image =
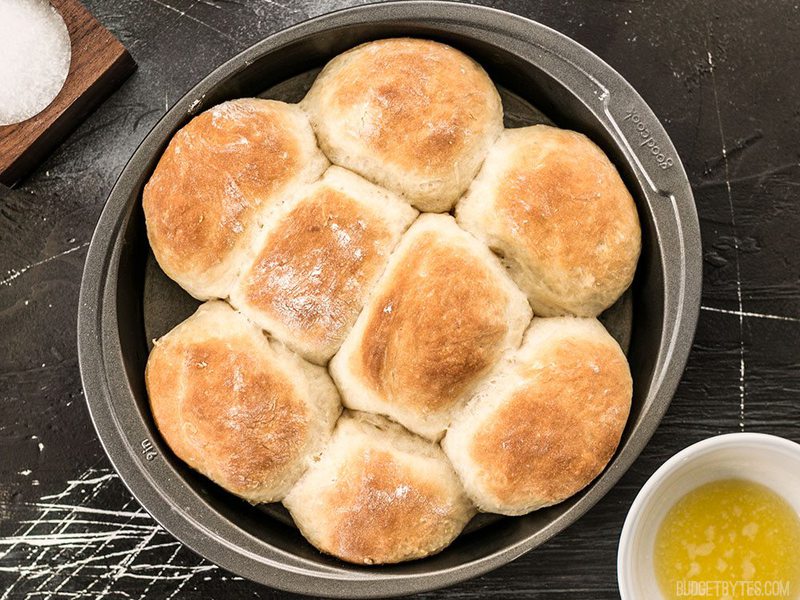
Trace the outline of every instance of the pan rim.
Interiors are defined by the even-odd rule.
[[[85,395],[97,434],[114,467],[130,491],[164,528],[193,550],[225,568],[272,587],[300,593],[346,597],[370,597],[406,594],[434,589],[475,577],[510,561],[566,528],[594,505],[614,485],[644,448],[668,407],[686,363],[699,313],[702,270],[699,224],[691,190],[682,165],[666,132],[644,101],[616,71],[578,43],[537,22],[492,8],[442,1],[416,0],[363,5],[324,15],[269,36],[215,69],[170,109],[143,140],[120,175],[103,210],[88,251],[81,288],[78,319],[79,362]],[[649,417],[630,431],[629,441],[581,498],[563,514],[537,532],[494,553],[444,569],[415,574],[362,573],[343,568],[318,566],[271,546],[273,554],[267,557],[236,544],[210,527],[170,503],[161,483],[141,459],[140,449],[132,448],[113,409],[112,400],[131,391],[118,389],[109,376],[122,369],[115,314],[108,305],[115,288],[120,249],[117,239],[136,208],[128,191],[141,174],[140,160],[153,154],[171,128],[171,121],[192,113],[195,102],[227,76],[286,44],[342,24],[424,20],[453,23],[477,33],[486,32],[504,36],[514,49],[529,56],[534,45],[538,51],[555,53],[575,71],[568,76],[588,78],[600,87],[580,94],[567,85],[585,104],[592,92],[599,103],[591,108],[605,127],[616,128],[615,142],[620,144],[636,175],[650,191],[646,203],[651,212],[658,197],[664,202],[652,219],[675,230],[665,229],[681,252],[664,276],[665,285],[665,324],[674,323],[665,341],[666,325],[660,339],[658,366],[645,402]],[[645,148],[632,144],[620,127],[618,111],[633,107],[674,162],[668,171],[648,162]],[[250,535],[229,522],[228,527],[234,529],[243,544]],[[660,232],[656,244],[665,243]]]

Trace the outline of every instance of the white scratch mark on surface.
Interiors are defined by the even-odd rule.
[[[726,180],[710,180],[699,182],[694,186],[697,190],[725,184],[742,183],[754,180],[761,181],[768,177],[773,176],[789,169],[800,166],[800,162],[795,161],[786,163],[767,169],[762,170],[754,173],[733,178]],[[780,183],[784,185],[795,186],[800,186],[800,182],[794,181],[784,180]]]
[[[273,0],[263,0],[268,4],[293,12],[302,12],[302,10],[296,7]],[[318,11],[322,10],[317,14],[324,14],[325,12],[329,12],[337,7],[334,6],[329,8],[320,3],[321,4],[314,9]],[[315,16],[309,13],[308,17],[309,16]],[[326,10],[327,7],[329,10]]]
[[[189,580],[188,578],[183,580],[182,580],[169,596],[167,596],[165,600],[171,600],[180,593],[180,592]]]
[[[147,595],[154,583],[161,579],[162,581],[164,577],[164,573],[166,569],[172,567],[172,562],[180,550],[180,545],[173,552],[165,564],[161,565],[161,566],[154,576],[152,576],[150,581],[143,590],[138,600],[146,600]],[[140,575],[128,574],[132,577]]]
[[[57,532],[52,534],[17,536],[10,536],[0,540],[0,545],[10,545],[25,544],[33,546],[62,546],[75,548],[101,541],[123,539],[141,539],[141,532],[137,530],[130,530],[120,529],[115,531],[76,533]],[[149,531],[157,530],[158,526],[153,526]]]
[[[88,563],[100,561],[106,561],[111,558],[123,557],[128,555],[130,550],[126,549],[118,552],[113,552],[97,556],[91,556],[83,559],[51,565],[45,569],[35,569],[31,566],[20,565],[14,566],[0,566],[0,572],[21,573],[32,578],[37,578],[49,573],[54,573],[75,568]],[[155,544],[148,547],[148,551],[164,548],[183,548],[179,541]],[[113,569],[115,565],[109,566],[105,564],[94,567],[89,567],[105,570]],[[179,567],[189,569],[199,569],[199,567]]]
[[[0,281],[0,285],[11,285],[11,282],[24,274],[28,271],[32,269],[72,253],[88,246],[90,242],[87,242],[68,249],[55,255],[27,265],[18,269],[12,269],[8,272],[6,277]]]
[[[720,137],[727,195],[731,220],[732,235],[734,244],[734,256],[735,260],[737,299],[739,335],[739,368],[740,430],[745,431],[745,402],[746,390],[745,383],[746,377],[743,323],[743,309],[741,275],[739,252],[739,244],[736,225],[735,212],[733,207],[730,172],[727,150],[719,102],[714,66],[713,57],[707,43],[707,55],[712,84],[716,112]]]
[[[116,582],[128,571],[130,566],[137,558],[158,533],[157,528],[146,537],[140,540],[136,547],[121,561],[120,566],[101,592],[96,596],[97,600],[101,600],[107,596]]]
[[[705,306],[701,306],[701,310],[712,312],[732,315],[742,317],[756,318],[800,323],[800,318],[763,313],[724,309],[715,307]]]
[[[33,510],[33,518],[22,520],[16,532],[0,541],[0,573],[16,575],[3,592],[0,600],[15,598],[85,598],[100,600],[116,597],[131,597],[123,582],[132,580],[147,581],[139,600],[150,598],[173,598],[198,574],[206,574],[218,568],[187,552],[141,509],[133,509],[135,502],[130,496],[120,510],[93,507],[113,505],[122,489],[119,477],[109,470],[88,469],[77,479],[68,481],[63,492],[41,497],[38,502],[17,504],[15,510]],[[164,563],[151,558],[165,556],[159,552],[170,552]]]
[[[30,535],[43,519],[48,516],[51,511],[49,509],[45,509],[39,516],[38,518],[31,523],[22,535],[23,536]],[[22,577],[20,575],[16,581],[9,586],[0,598],[0,600],[7,600],[16,585],[21,581]],[[75,485],[74,483],[68,484],[66,489],[56,496],[56,499],[60,499],[65,497],[74,489]],[[13,550],[17,548],[19,544],[15,544],[10,546],[6,552],[0,554],[0,560],[1,560],[10,554]],[[41,555],[41,553],[34,562],[33,565],[36,566]]]
[[[179,19],[184,17],[218,34],[234,44],[238,48],[242,48],[242,42],[204,21],[187,13],[197,4],[204,0],[196,0],[185,12],[160,0],[151,0],[154,2],[180,15]],[[204,4],[208,4],[207,2],[203,2]]]
[[[77,513],[98,514],[121,517],[138,517],[150,519],[149,515],[142,510],[134,511],[98,509],[87,507],[53,503],[46,503],[37,502],[28,505],[44,509],[55,510],[67,510]]]
[[[178,14],[180,19],[186,15],[186,11],[183,11],[167,3],[160,0],[151,0],[155,3]]]
[[[114,526],[119,524],[110,521],[92,520],[76,519],[72,521],[74,524],[97,525]],[[150,531],[154,525],[141,525],[130,523],[126,525],[127,528],[143,530],[144,531]],[[41,524],[59,524],[63,523],[63,519],[48,519],[46,520],[36,521]],[[32,520],[24,520],[19,523],[24,524],[32,523]],[[76,510],[75,514],[78,514]]]
[[[68,486],[76,487],[81,485],[90,486],[94,486],[91,493],[82,500],[80,504],[85,504],[94,500],[100,493],[103,488],[103,483],[114,478],[116,474],[110,473],[97,477],[89,477],[94,471],[85,471],[78,480],[72,480],[68,481]],[[54,529],[57,535],[63,534],[66,529],[74,524],[78,519],[79,512],[73,509],[69,511],[69,515],[61,529]],[[57,576],[57,571],[52,571],[40,584],[36,589],[37,593],[42,590]],[[50,563],[60,561],[66,549],[62,547]],[[87,540],[79,550],[84,551],[91,546],[92,542]],[[56,590],[60,590],[65,583],[63,579]],[[53,596],[49,593],[48,598]],[[73,576],[77,574],[73,572]]]

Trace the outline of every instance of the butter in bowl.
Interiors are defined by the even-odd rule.
[[[704,440],[679,452],[658,469],[641,490],[633,504],[623,527],[618,554],[618,579],[622,600],[666,600],[702,598],[773,598],[796,600],[800,595],[800,445],[776,436],[756,433],[733,433]]]

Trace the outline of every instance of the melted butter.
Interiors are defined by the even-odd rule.
[[[668,512],[657,533],[654,551],[654,565],[658,583],[664,597],[671,600],[791,599],[800,598],[800,519],[796,511],[780,496],[765,486],[744,480],[731,479],[712,482],[698,487],[681,498]]]

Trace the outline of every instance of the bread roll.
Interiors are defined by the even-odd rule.
[[[288,203],[284,211],[271,220],[254,261],[246,268],[231,295],[231,302],[256,323],[308,359],[318,364],[325,364],[339,347],[363,306],[366,297],[384,268],[389,255],[418,212],[393,194],[342,168],[331,167],[320,182],[305,187],[297,200]]]
[[[580,491],[600,473],[614,454],[629,415],[632,393],[632,383],[628,363],[619,346],[595,318],[560,317],[534,320],[519,351],[496,371],[453,422],[442,444],[471,498],[482,511],[518,515],[560,502]]]
[[[332,59],[319,75],[301,105],[308,111],[323,150],[334,164],[346,167],[387,188],[402,194],[419,210],[432,212],[447,212],[473,179],[490,145],[502,131],[503,121],[501,101],[494,85],[480,65],[459,51],[437,42],[417,39],[385,39],[361,45]]]
[[[163,438],[179,458],[229,491],[253,503],[279,501],[320,452],[331,433],[341,408],[337,391],[324,369],[307,363],[278,344],[269,342],[262,332],[223,302],[213,301],[201,306],[196,313],[158,341],[148,359],[145,377],[153,415]]]
[[[614,166],[600,149],[584,135],[543,125],[506,130],[491,150],[478,176],[456,208],[456,218],[460,225],[480,238],[501,256],[512,277],[528,296],[535,314],[542,316],[574,315],[596,316],[615,302],[632,282],[640,250],[640,227],[634,202]]]
[[[226,298],[237,275],[244,255],[271,208],[280,203],[295,186],[317,179],[327,166],[327,160],[317,147],[313,132],[304,113],[294,105],[263,99],[240,99],[221,104],[197,116],[174,135],[143,191],[143,203],[150,245],[163,271],[197,299]]]
[[[388,415],[417,434],[436,440],[442,435],[454,411],[507,350],[516,349],[531,318],[531,310],[524,296],[508,277],[497,259],[479,242],[458,227],[449,215],[423,214],[407,231],[391,258],[385,272],[339,352],[331,361],[330,368],[346,407]]]
[[[318,549],[348,562],[367,564],[395,563],[427,556],[443,549],[459,534],[475,512],[450,465],[439,447],[411,434],[398,425],[376,416],[357,413],[341,416],[331,441],[319,461],[313,465],[286,497],[284,503],[304,536]]]

